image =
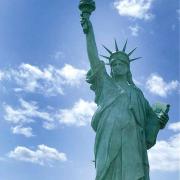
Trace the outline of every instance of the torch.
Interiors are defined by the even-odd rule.
[[[81,12],[81,17],[87,19],[88,19],[91,14],[96,8],[95,6],[95,2],[92,0],[80,0],[79,4],[79,8],[82,13]],[[83,25],[83,29],[84,33],[86,33],[87,35],[88,31],[88,25],[87,23]]]

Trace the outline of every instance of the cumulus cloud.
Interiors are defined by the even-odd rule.
[[[6,120],[13,124],[25,124],[29,123],[34,122],[34,118],[40,118],[47,121],[53,121],[53,120],[49,113],[41,111],[39,111],[39,106],[36,104],[38,103],[33,101],[29,102],[25,101],[24,99],[21,99],[19,100],[20,104],[20,108],[14,109],[16,108],[11,107],[10,105],[4,104],[4,108],[5,114],[4,116],[5,120]]]
[[[51,147],[49,147],[43,144],[42,145],[38,145],[37,149],[35,150],[34,151],[26,147],[22,146],[17,146],[14,150],[9,152],[8,157],[20,161],[28,162],[40,165],[47,165],[51,166],[55,163],[53,162],[59,162],[57,161],[63,162],[67,161],[66,153],[60,152],[56,149]]]
[[[179,82],[177,80],[173,80],[170,82],[165,82],[163,78],[157,74],[151,74],[149,78],[147,80],[146,85],[146,89],[150,92],[154,94],[158,95],[162,97],[166,97],[169,94],[174,90],[178,89],[179,85]]]
[[[56,128],[56,123],[54,122],[43,122],[43,128],[47,130],[52,130]],[[55,122],[55,119],[54,120]]]
[[[138,36],[140,30],[140,26],[138,26],[137,24],[133,26],[129,26],[130,32],[131,30],[131,35],[134,36]]]
[[[53,96],[59,94],[64,94],[63,87],[69,85],[74,86],[78,86],[85,76],[86,72],[86,71],[82,69],[78,69],[69,64],[65,64],[65,66],[60,69],[58,69],[51,65],[45,68],[40,68],[36,66],[34,66],[30,64],[26,64],[22,63],[17,69],[11,69],[6,71],[2,71],[0,77],[7,77],[7,81],[8,80],[14,81],[17,86],[17,87],[13,89],[17,92],[23,91],[28,92],[34,93],[38,93],[49,96]]]
[[[74,85],[79,85],[82,80],[83,77],[85,77],[86,71],[81,69],[77,69],[70,65],[66,64],[59,72],[60,76],[63,78],[65,83],[67,84]]]
[[[29,102],[25,101],[24,99],[20,99],[19,101],[20,103],[20,107],[16,108],[11,107],[10,105],[4,104],[4,119],[10,123],[13,127],[11,129],[14,135],[15,134],[19,134],[23,135],[27,137],[31,137],[33,136],[32,129],[31,127],[24,127],[24,125],[28,124],[36,122],[34,121],[38,119],[44,120],[43,121],[43,127],[47,129],[50,129],[49,125],[50,126],[51,124],[51,130],[52,128],[52,124],[54,123],[54,119],[53,118],[49,112],[39,110],[39,106],[36,104],[38,103],[33,101]],[[47,124],[48,122],[49,126],[47,127],[46,123]]]
[[[32,128],[30,127],[31,123],[35,123],[39,118],[42,122],[42,127],[46,129],[46,130],[50,130],[55,129],[58,125],[59,124],[63,124],[69,126],[83,126],[87,125],[90,121],[93,114],[95,112],[96,106],[94,102],[84,101],[86,100],[81,99],[76,102],[75,103],[72,108],[68,109],[59,109],[51,107],[50,109],[46,108],[46,110],[42,111],[39,107],[37,103],[37,102],[32,101],[28,102],[23,99],[19,99],[20,105],[18,108],[11,107],[10,105],[4,104],[4,119],[10,123],[12,127],[11,128],[12,133],[15,134],[20,134],[25,136],[26,137],[30,137],[34,136]],[[26,127],[27,125],[28,123],[28,127]]]
[[[20,125],[16,126],[11,128],[13,134],[18,134],[23,135],[28,138],[34,136],[32,132],[32,128],[30,127],[23,127]]]
[[[168,127],[169,129],[174,131],[175,132],[180,132],[180,122],[175,122],[177,123],[171,123]]]
[[[180,171],[180,154],[179,156],[180,148],[180,129],[179,122],[175,123],[170,124],[168,128],[178,133],[175,134],[170,138],[166,141],[165,140],[157,141],[156,145],[152,148],[150,150],[148,154],[149,156],[149,158],[151,170],[166,171]]]
[[[114,3],[115,8],[116,8],[121,16],[127,16],[140,19],[144,19],[147,20],[152,18],[154,16],[149,12],[152,6],[152,4],[154,0],[116,0]]]
[[[82,99],[79,100],[79,101],[75,103],[73,107],[69,109],[62,109],[56,114],[56,118],[60,120],[58,121],[62,124],[70,125],[83,126],[87,125],[90,122],[91,118],[95,111],[96,107],[95,103],[93,102],[89,102]]]

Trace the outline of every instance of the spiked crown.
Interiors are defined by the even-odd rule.
[[[108,48],[103,45],[103,46],[110,55],[108,58],[108,56],[100,55],[103,57],[109,60],[109,63],[106,65],[111,65],[114,60],[119,60],[124,62],[128,64],[129,66],[130,62],[131,62],[141,58],[141,57],[130,59],[130,55],[136,50],[136,48],[131,51],[132,52],[126,53],[125,50],[126,52],[127,40],[126,41],[122,50],[120,51],[117,44],[116,39],[115,41],[115,52],[110,51]]]

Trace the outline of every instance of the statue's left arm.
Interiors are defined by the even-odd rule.
[[[158,134],[161,129],[165,128],[166,125],[169,119],[168,112],[169,109],[166,110],[166,111],[159,113],[155,112],[155,111],[149,104],[146,99],[146,109],[147,113],[146,120],[145,128],[146,140],[147,149],[151,149],[150,148],[155,145],[157,137]]]

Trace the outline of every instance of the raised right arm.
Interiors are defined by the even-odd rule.
[[[87,14],[83,14],[81,17],[81,24],[84,32],[86,36],[87,51],[90,64],[92,70],[96,70],[95,69],[99,63],[100,60],[99,60],[97,47],[96,44],[94,33],[91,21],[89,19],[89,15]]]

